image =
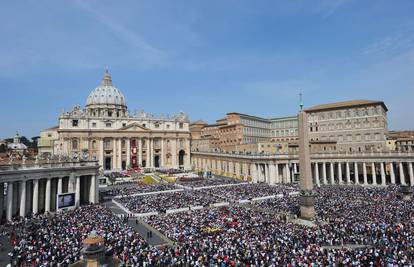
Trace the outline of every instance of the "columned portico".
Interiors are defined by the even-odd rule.
[[[54,212],[58,211],[57,196],[62,193],[75,193],[75,205],[87,204],[81,200],[83,186],[90,185],[90,189],[84,197],[90,199],[92,203],[98,202],[98,183],[95,175],[99,167],[98,162],[55,162],[41,163],[9,166],[3,164],[0,169],[0,192],[3,192],[5,183],[7,183],[6,210],[6,219],[10,220],[15,216],[19,216],[23,217],[30,213],[37,214],[43,212]],[[80,182],[92,176],[90,183]],[[2,208],[3,194],[0,194],[0,206]],[[71,186],[71,180],[75,180],[76,186]],[[4,209],[0,209],[0,214],[3,210]],[[70,177],[68,179],[63,177]]]
[[[414,183],[413,164],[414,153],[381,153],[375,154],[355,153],[355,155],[348,153],[345,154],[339,154],[334,157],[330,154],[322,155],[315,154],[311,156],[312,174],[314,183],[317,185],[341,184],[346,185],[358,185],[362,186],[375,185],[385,186],[387,183],[402,184]],[[212,152],[202,152],[194,151],[192,156],[194,164],[201,166],[205,160],[213,173],[233,177],[246,177],[250,175],[253,181],[266,182],[272,184],[293,182],[292,176],[296,166],[298,168],[297,158],[293,155],[267,155],[259,157],[257,156]],[[250,173],[248,174],[248,168],[238,168],[242,164],[250,167]],[[397,171],[395,174],[394,164]],[[398,179],[394,179],[397,174]]]

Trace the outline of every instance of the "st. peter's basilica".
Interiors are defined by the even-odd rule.
[[[170,117],[162,116],[157,118],[143,111],[130,114],[126,104],[126,99],[119,89],[114,86],[110,74],[106,71],[100,85],[93,90],[86,99],[86,105],[83,110],[78,104],[72,111],[60,113],[58,126],[43,130],[39,142],[39,153],[47,155],[77,157],[82,155],[99,161],[99,165],[105,170],[124,170],[128,168],[179,168],[190,169],[190,138],[189,121],[187,115],[183,113]]]

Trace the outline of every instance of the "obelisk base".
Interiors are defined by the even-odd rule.
[[[315,216],[315,207],[314,209],[315,203],[315,199],[313,193],[314,192],[306,192],[306,193],[300,196],[300,217],[301,219],[310,220],[314,220]]]

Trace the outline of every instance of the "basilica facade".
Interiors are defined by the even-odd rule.
[[[125,170],[129,168],[173,168],[190,169],[190,138],[189,121],[187,115],[182,112],[171,117],[167,116],[156,117],[143,111],[132,114],[128,110],[125,98],[121,91],[114,86],[110,74],[106,71],[100,85],[91,92],[86,101],[84,110],[78,105],[68,112],[63,111],[59,117],[59,125],[42,131],[39,143],[39,154],[64,155],[75,157],[85,155],[93,160],[98,160],[103,170]]]

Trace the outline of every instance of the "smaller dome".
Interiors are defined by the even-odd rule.
[[[107,70],[106,71],[103,78],[101,84],[92,91],[88,97],[87,100],[86,106],[93,105],[117,105],[121,106],[126,107],[125,97],[123,95],[112,83],[112,79]]]

